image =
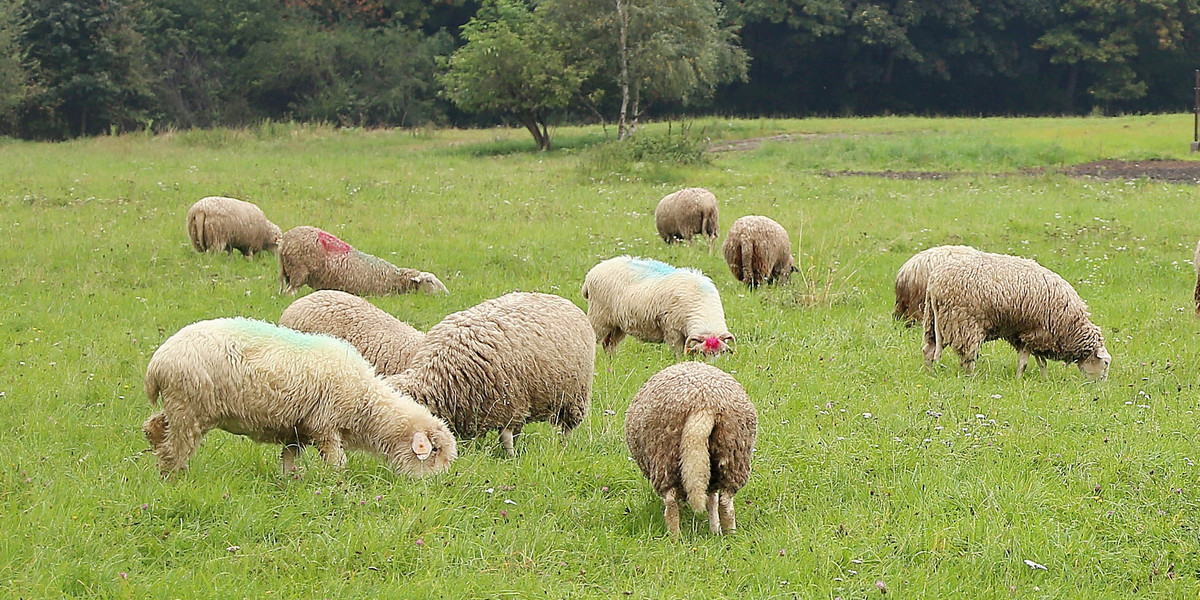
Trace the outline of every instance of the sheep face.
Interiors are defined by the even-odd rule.
[[[417,430],[408,440],[402,440],[389,457],[391,463],[397,472],[417,477],[439,473],[448,470],[451,463],[457,456],[456,441],[445,427],[427,430]]]
[[[703,355],[710,358],[715,357],[724,352],[733,352],[732,344],[735,338],[732,334],[726,333],[716,335],[694,335],[689,337],[685,344],[685,354],[695,353]]]
[[[1086,375],[1095,380],[1105,380],[1111,361],[1111,356],[1102,344],[1090,355],[1077,363],[1078,368]]]
[[[448,294],[448,289],[433,273],[423,272],[417,276],[412,278],[413,281],[422,292],[428,294],[437,294],[439,293]]]

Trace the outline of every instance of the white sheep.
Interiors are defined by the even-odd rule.
[[[929,274],[933,268],[944,262],[979,252],[974,247],[959,245],[944,245],[930,248],[917,253],[905,262],[896,274],[895,291],[896,301],[893,316],[898,320],[903,320],[908,327],[921,323],[924,313],[926,291]]]
[[[749,480],[753,450],[757,434],[757,415],[745,390],[734,378],[717,368],[703,362],[684,362],[667,367],[649,379],[636,394],[625,415],[625,441],[641,471],[664,501],[667,527],[675,537],[680,533],[678,500],[682,498],[697,512],[708,512],[711,531],[718,535],[735,531],[734,495]]]
[[[984,341],[1004,339],[1019,352],[1017,376],[1024,374],[1029,358],[1033,354],[1044,374],[1047,359],[1074,363],[1088,376],[1102,379],[1106,377],[1111,358],[1105,347],[1101,329],[1091,322],[1086,304],[1066,280],[1032,260],[1006,255],[979,252],[944,262],[933,269],[929,276],[924,317],[925,345],[923,349],[927,367],[940,358],[943,347],[951,346],[959,353],[964,370],[970,375]]]
[[[159,470],[164,477],[186,466],[206,431],[217,428],[261,442],[285,445],[282,454],[284,472],[294,470],[294,460],[302,446],[316,445],[327,462],[340,467],[346,462],[345,449],[370,451],[385,456],[396,471],[417,476],[446,471],[457,454],[456,443],[446,424],[432,415],[428,409],[390,387],[348,342],[329,336],[305,334],[264,322],[241,318],[224,318],[192,323],[170,337],[152,354],[143,386],[152,406],[161,398],[162,410],[146,420],[142,429],[158,459]]]
[[[706,189],[697,187],[683,189],[667,195],[660,200],[655,211],[655,224],[660,237],[669,244],[677,240],[690,240],[695,235],[707,236],[710,255],[719,232],[719,207],[715,195]]]
[[[272,252],[276,250],[281,238],[281,229],[270,221],[259,207],[251,203],[228,197],[211,196],[203,198],[192,205],[187,214],[186,223],[190,241],[197,252],[229,252],[236,249],[250,259],[257,252],[265,251]]]
[[[729,227],[723,246],[723,254],[732,273],[737,280],[751,287],[766,283],[786,283],[796,268],[790,249],[790,241],[787,231],[777,222],[765,216],[749,215],[738,219]]]
[[[448,422],[457,436],[474,437],[499,429],[502,446],[509,455],[515,454],[513,439],[527,422],[546,421],[561,428],[565,436],[582,422],[590,406],[595,350],[591,329],[582,310],[566,299],[550,294],[514,292],[450,315],[429,330],[411,369],[386,380]]]
[[[627,334],[647,342],[665,342],[679,356],[693,352],[713,356],[732,349],[733,335],[728,331],[719,294],[711,279],[694,269],[676,267],[651,259],[622,256],[598,263],[587,273],[581,294],[588,302],[588,316],[595,333],[595,339],[611,354]]]
[[[323,333],[346,340],[358,350],[375,368],[378,374],[387,376],[397,374],[414,365],[413,360],[425,337],[424,333],[401,321],[362,298],[348,293],[336,290],[319,290],[296,300],[281,314],[279,321],[280,325],[306,333]]]
[[[358,295],[383,295],[404,293],[418,290],[428,293],[447,293],[446,287],[434,274],[409,268],[400,268],[380,258],[358,251],[332,234],[310,226],[300,226],[283,233],[279,254],[281,293],[295,294],[298,289],[306,284],[315,289],[334,289]]]

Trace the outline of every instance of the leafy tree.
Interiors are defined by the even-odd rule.
[[[586,66],[569,65],[556,37],[544,19],[521,0],[487,0],[474,18],[463,27],[462,36],[466,43],[445,61],[446,70],[439,78],[446,96],[462,109],[471,112],[496,112],[513,116],[530,132],[540,150],[550,150],[551,142],[547,126],[550,113],[567,106],[586,76]]]
[[[623,139],[636,130],[638,119],[650,104],[661,101],[688,103],[696,98],[710,96],[717,85],[745,77],[748,59],[732,28],[726,26],[722,7],[713,0],[541,0],[539,11],[565,33],[565,38],[573,41],[572,58],[596,71],[594,86],[614,86],[619,94],[618,137]]]
[[[27,98],[22,107],[26,135],[57,138],[103,132],[113,127],[123,129],[132,127],[145,118],[152,101],[148,71],[142,36],[133,28],[137,5],[121,0],[25,0],[18,11],[24,24],[19,39],[32,63],[32,75],[39,87],[36,93]]]
[[[18,42],[21,30],[20,24],[17,19],[17,5],[20,0],[0,0],[0,133],[13,131],[16,124],[16,111],[30,90],[27,71],[24,61],[22,49]]]

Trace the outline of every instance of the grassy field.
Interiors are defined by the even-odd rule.
[[[1192,250],[1200,233],[1195,186],[1136,180],[1073,179],[1055,169],[1096,159],[1188,158],[1190,114],[1122,118],[1034,119],[700,120],[685,124],[689,136],[717,141],[791,133],[811,135],[685,164],[629,160],[598,127],[556,130],[557,151],[539,155],[524,131],[350,131],[283,125],[43,144],[0,141],[0,260],[5,276],[0,341],[0,592],[9,597],[443,597],[620,597],[861,598],[886,597],[1055,598],[1197,597],[1200,593],[1200,427],[1197,423],[1200,327],[1192,308]],[[743,383],[758,408],[760,432],[752,479],[737,497],[738,532],[725,538],[708,534],[706,518],[684,511],[682,540],[667,536],[659,500],[627,456],[621,423],[630,398],[651,375],[676,361],[667,347],[627,340],[614,356],[598,355],[591,414],[565,445],[545,423],[526,427],[515,460],[504,457],[495,434],[464,442],[450,474],[421,481],[395,476],[375,457],[355,454],[341,472],[306,452],[301,480],[281,477],[277,449],[218,431],[208,435],[187,471],[161,482],[139,426],[151,412],[141,382],[151,352],[172,333],[193,321],[235,314],[274,321],[293,298],[279,296],[275,258],[196,254],[187,241],[183,216],[195,199],[224,194],[256,202],[282,228],[313,224],[396,264],[437,272],[452,294],[376,298],[377,305],[422,329],[448,314],[513,290],[555,292],[583,306],[582,277],[598,260],[627,253],[703,269],[718,285],[738,351],[715,362]],[[965,377],[951,351],[932,374],[922,370],[920,333],[891,319],[894,271],[916,251],[948,242],[1035,258],[1070,281],[1087,301],[1114,358],[1108,382],[1093,384],[1060,362],[1016,380],[1016,352],[1001,342],[986,345],[974,377]],[[799,273],[790,286],[747,291],[702,244],[667,247],[654,235],[653,208],[664,194],[690,184],[709,187],[722,202],[722,227],[744,214],[765,214],[785,225],[800,248]],[[940,171],[946,179],[829,175],[844,171]],[[655,124],[642,135],[666,135],[667,124]]]

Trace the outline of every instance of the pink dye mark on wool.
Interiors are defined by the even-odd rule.
[[[704,350],[708,353],[715,353],[719,352],[722,346],[721,340],[715,336],[710,336],[704,340],[703,344]]]
[[[326,252],[333,253],[347,253],[352,250],[351,246],[333,235],[323,231],[319,231],[317,235],[319,242]]]

